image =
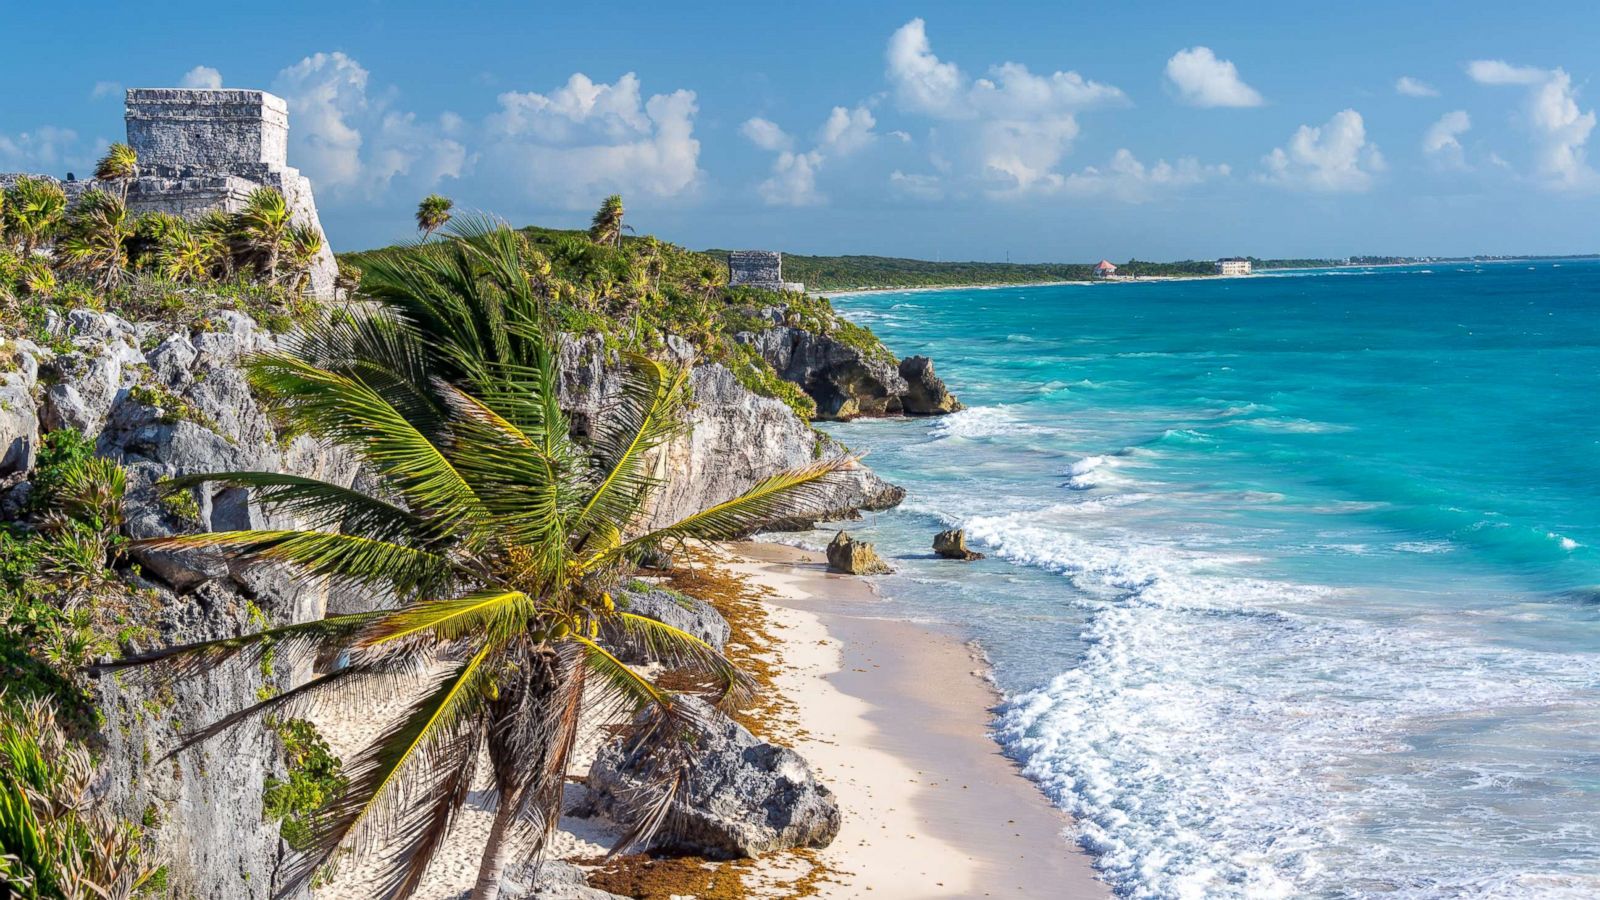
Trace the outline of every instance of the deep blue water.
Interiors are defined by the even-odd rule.
[[[863,421],[830,429],[911,493],[905,506],[849,527],[898,558],[899,574],[885,580],[886,613],[954,622],[982,643],[1006,697],[995,735],[1057,803],[1072,811],[1108,882],[1131,897],[1597,896],[1600,877],[1600,263],[1571,261],[1305,272],[1211,281],[894,293],[839,297],[835,304],[903,354],[927,353],[970,409],[942,420]],[[967,565],[928,558],[932,532],[958,524],[991,559]]]

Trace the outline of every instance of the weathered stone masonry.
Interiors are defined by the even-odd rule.
[[[746,286],[781,292],[786,291],[804,293],[804,283],[784,282],[782,276],[782,253],[771,251],[748,250],[730,252],[728,260],[729,276],[728,281],[730,286]]]
[[[276,188],[283,194],[294,220],[321,230],[309,179],[287,164],[288,111],[284,100],[264,91],[227,89],[161,89],[128,89],[125,114],[127,140],[138,156],[139,176],[128,185],[128,208],[133,215],[159,211],[191,219],[212,211],[235,212],[242,208],[250,193],[261,185]],[[324,234],[323,249],[311,270],[311,288],[318,296],[333,297],[336,263]],[[71,202],[99,184],[93,180],[61,182]],[[21,176],[0,174],[0,186]]]

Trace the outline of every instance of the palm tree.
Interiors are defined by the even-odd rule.
[[[381,897],[409,897],[456,821],[485,757],[495,812],[472,897],[493,900],[508,861],[536,857],[558,822],[562,786],[579,725],[586,717],[632,721],[660,794],[621,842],[635,844],[659,826],[688,766],[687,746],[703,727],[692,707],[617,660],[598,638],[604,625],[645,641],[676,665],[711,673],[727,706],[745,700],[753,683],[714,648],[675,627],[617,609],[608,591],[645,553],[674,542],[727,537],[810,504],[822,479],[854,462],[843,456],[768,477],[740,495],[657,530],[640,529],[641,511],[659,484],[652,452],[679,432],[688,376],[642,356],[626,356],[624,388],[589,445],[577,444],[558,402],[558,355],[544,316],[547,300],[527,274],[538,258],[523,236],[506,227],[474,220],[433,253],[376,258],[367,266],[363,288],[383,309],[334,317],[250,365],[251,383],[289,424],[347,449],[383,481],[385,496],[279,473],[227,472],[175,480],[173,490],[205,483],[253,489],[258,501],[313,522],[307,530],[241,531],[178,536],[142,542],[151,549],[211,548],[242,564],[276,564],[341,584],[393,592],[395,609],[341,616],[135,656],[109,667],[163,662],[182,675],[264,652],[341,661],[301,686],[213,723],[190,739],[203,739],[252,716],[356,700],[364,689],[410,678],[419,696],[347,765],[349,788],[320,812],[318,832],[289,872],[290,888],[306,882],[343,847],[381,854]]]
[[[64,190],[52,180],[25,176],[18,179],[6,192],[5,210],[7,235],[15,241],[24,256],[30,255],[40,246],[49,242],[64,217],[67,203]]]
[[[453,200],[438,194],[430,194],[419,203],[415,216],[418,229],[423,232],[423,240],[427,239],[438,229],[446,224],[452,218]]]
[[[197,251],[205,261],[210,277],[230,278],[234,275],[236,245],[238,241],[235,217],[220,211],[214,211],[203,215],[189,224],[189,231],[197,245]]]
[[[136,151],[129,144],[117,142],[110,145],[106,154],[97,163],[93,176],[98,180],[114,183],[120,188],[120,197],[125,203],[129,184],[138,174],[138,160]]]
[[[258,269],[270,283],[276,283],[280,259],[291,224],[291,218],[283,194],[275,188],[259,187],[250,194],[243,209],[237,214],[237,229],[248,254],[258,260]]]
[[[624,208],[622,198],[618,193],[607,197],[593,216],[589,233],[592,241],[597,244],[620,247],[624,225]]]
[[[96,188],[84,194],[68,218],[62,235],[57,244],[62,263],[91,277],[101,290],[110,291],[116,287],[128,267],[127,243],[134,234],[123,201],[117,195]]]
[[[303,290],[310,278],[310,272],[323,248],[323,236],[321,231],[308,223],[298,223],[291,226],[286,237],[287,249],[295,280],[294,287],[296,291]]]

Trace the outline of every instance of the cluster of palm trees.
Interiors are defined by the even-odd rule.
[[[293,219],[281,192],[268,186],[256,189],[237,213],[213,212],[190,221],[164,212],[133,216],[128,212],[127,191],[139,172],[137,154],[128,144],[113,144],[96,166],[95,177],[104,186],[88,190],[71,205],[62,186],[47,178],[22,177],[0,194],[0,256],[0,276],[10,271],[13,277],[0,279],[0,292],[13,285],[24,292],[47,295],[55,289],[57,272],[86,280],[100,290],[111,291],[131,275],[148,272],[178,282],[195,283],[231,279],[243,275],[260,282],[302,290],[324,243],[319,229]]]
[[[664,479],[657,466],[661,446],[681,432],[688,374],[641,355],[622,356],[622,389],[585,443],[575,440],[558,399],[559,377],[545,259],[523,234],[490,219],[456,221],[426,253],[385,254],[364,265],[363,293],[377,303],[309,327],[248,366],[252,384],[286,426],[338,445],[357,457],[383,486],[372,493],[304,477],[268,472],[220,472],[175,480],[170,490],[246,488],[263,504],[295,514],[306,528],[202,533],[144,541],[149,549],[218,551],[240,565],[276,565],[328,580],[334,588],[391,595],[393,607],[145,653],[105,667],[154,666],[176,677],[197,678],[225,660],[258,660],[265,653],[318,661],[315,678],[210,725],[188,738],[197,742],[256,715],[300,716],[328,706],[359,717],[372,688],[409,687],[411,704],[344,766],[349,788],[319,812],[316,837],[288,873],[291,888],[308,880],[344,850],[375,856],[384,868],[372,895],[395,898],[412,895],[468,803],[486,801],[495,812],[472,897],[495,899],[507,864],[537,858],[560,816],[562,787],[581,722],[595,718],[628,723],[658,795],[622,842],[632,845],[661,824],[705,722],[673,693],[618,660],[601,635],[619,633],[645,641],[674,666],[708,672],[725,707],[744,701],[754,684],[715,649],[681,630],[618,608],[609,592],[644,558],[685,540],[728,538],[812,504],[824,480],[855,462],[840,456],[767,477],[741,494],[660,529],[641,529],[642,512]]]

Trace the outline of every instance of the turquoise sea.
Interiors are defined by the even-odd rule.
[[[911,493],[902,508],[847,526],[894,557],[900,573],[883,580],[885,614],[952,623],[983,646],[1004,696],[994,736],[1053,800],[1073,813],[1105,879],[1126,897],[1591,897],[1600,895],[1600,262],[1537,262],[1289,272],[1226,280],[887,293],[841,297],[835,304],[903,354],[927,353],[970,409],[945,419],[864,421],[829,428]],[[989,560],[967,565],[930,558],[933,532],[960,525]]]

